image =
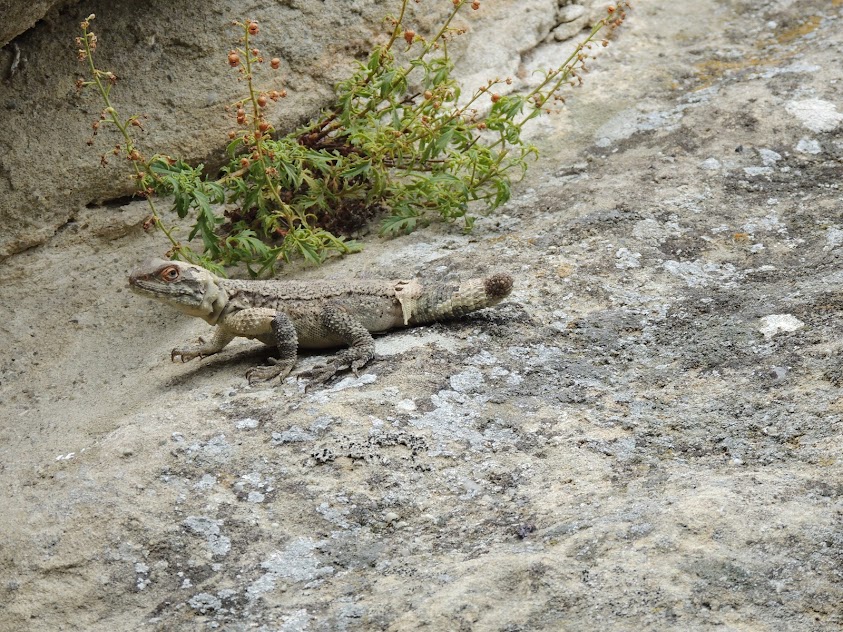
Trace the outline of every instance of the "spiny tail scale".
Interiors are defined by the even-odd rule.
[[[498,273],[482,279],[470,279],[457,285],[441,284],[426,285],[418,291],[416,296],[404,296],[403,302],[406,324],[412,325],[429,323],[441,320],[455,318],[497,304],[510,294],[513,284],[512,276],[504,273]]]

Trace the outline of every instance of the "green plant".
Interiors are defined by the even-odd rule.
[[[233,108],[239,128],[229,134],[229,163],[218,180],[180,159],[157,154],[146,160],[138,150],[130,130],[141,123],[138,117],[121,120],[109,99],[116,77],[95,67],[93,59],[97,38],[89,29],[92,16],[82,23],[83,36],[78,38],[80,59],[87,61],[92,80],[79,82],[80,87],[95,85],[106,106],[98,122],[116,125],[126,143],[114,151],[123,152],[133,165],[139,193],[149,201],[152,223],[163,231],[172,244],[170,255],[197,262],[220,271],[220,267],[244,262],[252,274],[260,275],[296,255],[317,263],[333,252],[346,253],[360,246],[336,234],[352,232],[375,215],[383,215],[381,234],[408,232],[435,219],[457,222],[470,231],[474,221],[472,211],[489,212],[509,200],[512,178],[521,177],[535,148],[520,138],[526,122],[545,111],[566,84],[580,84],[593,48],[609,42],[595,40],[602,28],[614,29],[623,22],[627,1],[613,5],[563,64],[546,72],[541,83],[527,94],[500,94],[511,79],[493,79],[463,101],[453,74],[454,64],[448,53],[448,41],[463,32],[450,25],[466,3],[477,11],[479,1],[453,0],[453,8],[438,31],[426,40],[404,24],[408,0],[402,0],[399,17],[391,18],[392,32],[347,79],[337,86],[336,105],[304,127],[279,137],[266,118],[267,106],[287,95],[284,91],[259,89],[254,74],[266,63],[252,43],[260,28],[254,20],[234,23],[242,30],[241,45],[228,53],[228,63],[241,74],[248,92]],[[166,228],[153,200],[153,194],[172,195],[179,218],[192,214],[194,221],[188,240],[200,235],[204,249],[200,255],[175,238],[173,228]],[[215,204],[232,206],[223,217],[213,211]],[[280,61],[274,58],[268,65],[277,70]]]

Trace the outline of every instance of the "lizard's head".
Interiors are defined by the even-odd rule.
[[[202,267],[183,262],[158,259],[150,259],[134,270],[129,277],[129,288],[136,293],[162,301],[189,315],[202,318],[211,324],[215,324],[227,302],[227,294],[218,282],[218,277]]]

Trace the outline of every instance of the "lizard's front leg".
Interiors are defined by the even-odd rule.
[[[374,340],[368,330],[358,321],[341,307],[334,305],[328,305],[322,311],[320,315],[321,324],[329,331],[343,340],[350,347],[337,353],[324,364],[318,365],[307,371],[300,372],[298,376],[312,379],[307,386],[325,382],[341,370],[350,368],[356,376],[359,370],[374,358],[375,352]]]
[[[246,372],[246,376],[250,385],[255,381],[264,381],[272,379],[279,375],[281,380],[289,374],[296,361],[298,345],[298,340],[295,328],[289,317],[284,312],[276,312],[271,323],[271,329],[279,354],[279,358],[269,358],[270,365],[255,367]]]
[[[214,334],[210,341],[206,341],[204,338],[200,337],[197,343],[193,343],[174,348],[171,352],[171,360],[174,361],[178,357],[185,362],[197,357],[201,358],[218,353],[229,343],[234,339],[235,334],[225,327],[219,325],[214,332]]]

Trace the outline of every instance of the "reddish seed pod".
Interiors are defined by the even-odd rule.
[[[270,65],[272,69],[277,70],[280,66],[280,59],[276,57],[277,58],[272,58],[270,62]]]
[[[259,125],[259,129],[261,132],[265,132],[270,128],[270,124],[269,123],[265,121],[261,121]]]
[[[260,95],[257,99],[257,101],[258,105],[262,108],[266,106],[268,101],[266,96],[264,95]]]
[[[251,49],[251,52],[254,57],[258,57],[260,53],[259,49],[255,48]]]
[[[240,160],[240,164],[241,168],[247,168],[250,166],[250,162],[248,158],[243,158]]]
[[[234,131],[229,131],[228,133],[228,137],[231,141],[232,140],[236,137],[236,132]]]
[[[491,96],[491,99],[493,103],[495,103],[499,101],[501,97],[499,94],[495,93],[494,92]]]
[[[480,7],[480,3],[476,0],[472,3],[472,5],[471,6],[473,10],[478,10]]]
[[[248,31],[250,35],[257,35],[259,31],[259,26],[257,22],[255,21],[251,21],[248,26]]]
[[[404,33],[404,38],[408,45],[411,45],[413,42],[416,34],[413,30],[407,29]]]
[[[231,52],[228,56],[228,62],[231,67],[237,67],[240,63],[240,59],[239,55],[235,52]]]
[[[425,100],[428,100],[432,99],[433,95],[433,93],[429,90],[428,90],[424,92],[424,96],[423,94]]]

